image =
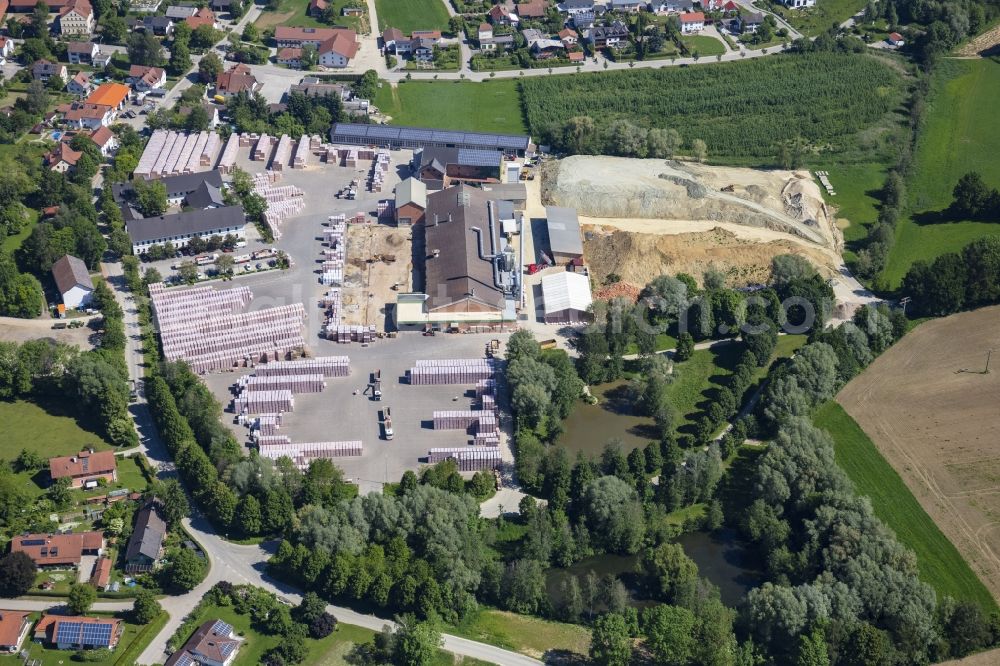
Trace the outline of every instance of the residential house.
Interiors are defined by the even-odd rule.
[[[543,31],[533,28],[526,28],[521,31],[521,33],[526,43],[529,48],[537,41],[547,37],[541,32]]]
[[[110,64],[113,55],[112,51],[103,52],[99,50],[97,54],[93,58],[93,65],[95,68],[102,69],[106,67]]]
[[[739,15],[734,22],[739,33],[744,34],[754,34],[764,22],[765,18],[763,14],[759,12],[753,12]]]
[[[300,93],[310,97],[324,96],[331,95],[345,101],[349,99],[351,95],[350,89],[343,84],[335,83],[326,83],[317,77],[313,76],[305,76],[301,82],[290,86],[289,93]]]
[[[395,215],[397,226],[413,226],[423,223],[424,215],[427,205],[427,186],[421,181],[411,176],[398,184],[395,189]]]
[[[67,58],[71,64],[81,64],[92,63],[94,57],[98,54],[99,50],[98,45],[92,42],[70,41],[67,46]]]
[[[215,90],[215,95],[228,98],[233,95],[243,92],[252,94],[260,89],[262,84],[258,82],[247,65],[241,63],[234,66],[227,71],[221,72],[217,75]]]
[[[123,109],[131,91],[128,86],[120,83],[112,82],[100,84],[95,90],[86,100],[87,103],[95,105],[104,105],[112,108],[116,116],[117,112]]]
[[[411,40],[411,52],[413,59],[419,62],[433,62],[434,50],[435,42],[428,39],[419,38]]]
[[[410,41],[402,31],[397,28],[389,27],[382,34],[383,47],[387,52],[399,54],[405,53],[409,53],[410,49]],[[405,43],[405,50],[401,50],[401,46]]]
[[[84,96],[89,94],[93,88],[90,78],[90,74],[84,71],[80,71],[67,83],[66,90],[72,94],[79,96]]]
[[[513,34],[505,34],[503,35],[497,35],[487,38],[481,38],[479,41],[479,48],[484,51],[500,49],[505,50],[509,50],[513,49],[515,39]]]
[[[77,566],[85,555],[100,556],[105,546],[103,533],[98,531],[57,534],[27,534],[15,536],[11,542],[11,552],[25,552],[38,567],[58,567]]]
[[[195,15],[198,10],[198,7],[191,5],[170,5],[167,9],[164,15],[176,21],[184,20]]]
[[[206,25],[213,28],[217,28],[217,20],[213,11],[206,7],[202,7],[193,15],[185,19],[185,23],[194,30],[201,26]]]
[[[120,144],[115,134],[106,126],[103,125],[91,133],[90,138],[99,148],[103,157],[107,158],[114,154],[117,150]]]
[[[628,29],[623,22],[616,20],[609,25],[595,26],[589,29],[588,38],[595,49],[612,48],[620,48],[627,44],[629,37],[629,33]]]
[[[57,108],[62,114],[62,120],[73,128],[95,130],[102,126],[108,126],[112,124],[117,115],[112,107],[102,104],[93,104],[85,102],[75,102],[67,106]]]
[[[93,9],[88,0],[70,0],[59,12],[58,24],[60,35],[91,35],[95,25],[95,17]]]
[[[46,83],[51,77],[56,76],[65,82],[68,77],[68,72],[66,66],[60,63],[55,63],[45,59],[41,59],[32,64],[31,70],[32,76],[34,80],[39,80]]]
[[[563,0],[558,6],[560,11],[572,16],[581,12],[589,12],[593,13],[595,4],[594,0]]]
[[[245,229],[246,219],[242,206],[224,206],[226,207],[189,211],[170,215],[147,218],[134,218],[127,221],[127,231],[136,257],[143,254],[152,246],[170,242],[176,247],[184,247],[195,236],[206,237],[231,234],[240,239],[245,239]]]
[[[49,458],[49,469],[51,480],[56,481],[67,478],[73,488],[96,487],[100,478],[109,483],[117,482],[117,469],[114,451],[95,451],[87,449],[75,455]],[[71,255],[65,255],[53,264],[52,273],[57,287],[67,309],[81,308],[89,305],[94,291],[94,287],[88,271],[83,261]]]
[[[494,25],[515,25],[520,22],[517,15],[511,12],[509,8],[503,4],[494,4],[487,14],[488,21]]]
[[[492,25],[486,22],[480,24],[477,30],[477,40],[481,42],[482,40],[487,39],[487,40],[492,39],[494,34]]]
[[[233,0],[210,0],[209,7],[218,14],[223,12],[231,15],[231,8]]]
[[[817,0],[785,0],[786,6],[790,8],[806,8],[815,6]]]
[[[8,58],[12,56],[15,50],[15,45],[12,38],[0,36],[0,58]],[[4,0],[0,0],[1,3]]]
[[[705,16],[703,12],[690,12],[681,14],[679,18],[681,27],[682,34],[690,34],[697,33],[703,30],[705,26]]]
[[[329,2],[326,0],[310,0],[307,9],[307,15],[313,18],[318,19],[322,17],[322,16],[329,6]]]
[[[277,26],[275,30],[275,43],[278,48],[289,47],[301,47],[311,45],[317,48],[341,31],[354,32],[342,27],[326,28],[320,28]]]
[[[565,28],[558,33],[558,36],[564,47],[568,50],[577,45],[579,40],[579,36],[577,32],[569,28]]]
[[[647,3],[641,0],[610,0],[609,7],[612,10],[627,13],[636,13],[647,8],[648,7]]]
[[[728,0],[722,7],[722,11],[727,15],[737,13],[740,11],[740,6],[732,0]]]
[[[52,615],[44,614],[34,629],[34,640],[51,645],[61,650],[113,649],[117,646],[124,629],[123,621],[116,618],[103,618],[80,616]]]
[[[545,38],[534,40],[531,45],[530,49],[535,59],[547,59],[555,56],[557,53],[565,48],[562,41],[546,37]]]
[[[163,16],[147,16],[142,19],[141,24],[141,29],[148,32],[150,31],[155,35],[169,37],[173,35],[175,27],[175,21],[169,17]],[[140,27],[137,24],[137,29]]]
[[[89,582],[92,586],[101,591],[106,590],[110,582],[112,570],[112,561],[109,557],[101,555],[95,562]]]
[[[685,13],[693,10],[693,4],[692,0],[661,0],[653,4],[653,10],[656,14],[663,15]]]
[[[279,64],[295,68],[301,67],[301,61],[304,49],[296,47],[285,47],[277,51],[276,62]]]
[[[441,30],[414,30],[409,37],[412,39],[424,39],[432,41],[437,45],[441,45],[443,40]]]
[[[903,36],[897,32],[893,32],[888,35],[887,42],[891,45],[896,47],[900,47],[905,45],[905,41]]]
[[[519,18],[523,20],[540,19],[545,17],[549,6],[548,0],[530,0],[515,6]]]
[[[595,25],[596,19],[596,13],[593,11],[582,11],[576,13],[571,16],[571,22],[574,28],[582,33]]]
[[[576,50],[574,51],[568,51],[567,56],[569,62],[574,63],[580,64],[585,63],[586,57],[583,51]]]
[[[230,666],[235,660],[243,640],[234,635],[234,631],[232,626],[220,620],[209,620],[202,624],[181,648],[167,659],[164,666],[190,666],[196,664],[203,666]]]
[[[63,173],[69,173],[74,169],[83,152],[73,150],[67,142],[60,142],[52,151],[45,155],[44,160],[45,166],[51,170]]]
[[[151,571],[162,556],[163,550],[163,544],[167,530],[166,523],[160,515],[158,503],[150,501],[146,503],[144,507],[138,512],[134,529],[129,541],[125,556],[125,571],[131,573]]]
[[[31,613],[27,611],[0,610],[0,652],[14,654],[18,652],[32,625]]]
[[[338,30],[336,35],[327,40],[317,48],[317,58],[318,64],[325,67],[340,68],[347,67],[358,52],[359,46],[356,33],[352,30]]]
[[[137,92],[147,92],[154,89],[162,88],[166,85],[167,77],[164,69],[157,67],[152,67],[140,65],[131,65],[129,71],[127,81]]]

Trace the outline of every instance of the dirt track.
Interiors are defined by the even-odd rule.
[[[930,516],[961,553],[994,596],[1000,596],[1000,408],[1000,353],[995,354],[990,374],[983,374],[988,348],[1000,350],[1000,307],[991,307],[925,323],[884,354],[839,393],[837,400],[865,431],[896,470]]]

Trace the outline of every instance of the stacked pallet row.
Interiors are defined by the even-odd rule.
[[[310,152],[310,142],[307,136],[303,135],[298,142],[292,163],[292,168],[305,168],[308,156]]]
[[[415,366],[408,371],[410,383],[416,385],[469,384],[475,384],[479,381],[492,378],[495,374],[495,362],[491,359],[453,359],[451,360],[417,361]]]
[[[192,173],[211,167],[219,151],[219,136],[213,132],[192,133],[157,130],[150,136],[134,174],[139,178],[152,179],[175,174]]]
[[[283,435],[262,435],[256,439],[258,445],[267,446],[287,446],[291,445],[290,437]]]
[[[281,414],[262,414],[249,423],[251,438],[258,438],[261,436],[269,436],[278,434],[280,428],[281,418]]]
[[[324,332],[327,327],[334,326],[339,319],[342,306],[341,288],[330,288],[327,292],[320,300],[320,305],[325,309],[325,315]]]
[[[323,251],[323,260],[320,281],[324,286],[342,285],[346,255],[346,219],[344,215],[336,215],[328,217],[328,225],[323,231],[323,242],[328,246]],[[339,305],[336,319],[328,312],[326,324],[339,322]]]
[[[377,217],[381,220],[391,220],[395,219],[395,202],[392,200],[380,200],[377,204]]]
[[[304,207],[304,191],[297,187],[289,185],[283,186],[274,185],[281,175],[273,172],[254,174],[252,182],[254,191],[266,200],[267,206],[265,213],[265,218],[275,238],[280,238],[280,225],[288,217],[296,214]]]
[[[428,461],[432,464],[451,459],[455,461],[460,471],[477,471],[485,469],[495,469],[501,465],[501,457],[499,449],[495,447],[474,447],[461,448],[433,448],[429,450]]]
[[[163,346],[164,356],[170,361],[182,359],[188,362],[194,371],[199,373],[230,368],[241,363],[278,359],[291,352],[299,352],[304,346],[302,328],[305,318],[305,310],[301,303],[243,313],[237,312],[251,302],[252,294],[245,286],[222,291],[207,287],[167,290],[161,283],[150,286],[151,303]]]
[[[276,460],[282,457],[289,457],[299,470],[305,470],[314,459],[331,459],[345,457],[361,456],[363,452],[362,441],[350,441],[307,443],[280,445],[259,445],[259,452],[261,456],[272,460]]]
[[[241,381],[244,391],[275,390],[288,390],[293,393],[321,393],[326,386],[323,376],[319,374],[303,374],[299,375],[245,376]]]
[[[198,134],[193,149],[189,155],[184,170],[187,173],[192,173],[198,171],[201,165],[201,159],[209,140],[209,133],[204,131]]]
[[[251,159],[255,161],[265,161],[270,157],[272,148],[272,140],[270,136],[266,134],[262,134],[257,141],[251,155]]]
[[[152,172],[158,156],[164,145],[168,135],[168,132],[164,130],[155,130],[150,137],[136,167],[134,174],[136,177],[149,178]]]
[[[193,153],[198,140],[198,135],[194,134],[187,134],[175,161],[170,166],[171,173],[181,173],[185,171]]]
[[[323,357],[309,358],[278,362],[256,366],[254,374],[258,376],[282,376],[306,374],[318,374],[325,377],[343,377],[349,375],[349,356],[329,356]]]
[[[358,155],[358,150],[354,148],[349,148],[343,154],[343,166],[348,167],[356,167],[359,158]]]
[[[375,337],[375,325],[340,325],[332,326],[328,323],[324,328],[325,337],[339,343],[348,343],[353,342],[370,343],[374,341]]]
[[[435,430],[454,430],[456,429],[467,430],[480,423],[485,419],[492,419],[495,424],[495,413],[479,410],[444,410],[444,411],[433,411],[433,422]]]
[[[216,157],[219,153],[220,143],[219,135],[212,131],[208,136],[207,140],[199,156],[200,166],[205,167],[211,167]]]
[[[476,398],[481,398],[485,395],[495,395],[496,385],[496,379],[485,379],[476,382],[475,389]]]
[[[230,135],[223,150],[218,166],[219,170],[225,174],[231,173],[234,169],[240,146],[240,137],[235,133]]]
[[[390,155],[388,151],[384,150],[379,150],[375,154],[368,180],[368,189],[372,192],[381,192],[386,176],[390,166]]]
[[[282,171],[285,165],[290,162],[291,154],[291,139],[288,135],[284,134],[279,139],[270,168],[275,171]]]
[[[253,414],[291,412],[294,406],[294,398],[290,390],[276,390],[274,391],[267,391],[245,392],[234,400],[234,410],[237,414],[242,413],[249,413]]]

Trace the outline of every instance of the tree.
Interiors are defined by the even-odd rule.
[[[674,355],[674,359],[679,362],[682,362],[690,359],[694,351],[694,340],[691,334],[685,331],[678,338],[677,346]]]
[[[684,553],[682,545],[667,542],[645,552],[642,562],[643,571],[648,578],[650,584],[658,598],[675,605],[688,606],[694,601],[698,582],[698,566]]]
[[[234,517],[234,529],[243,534],[249,536],[260,534],[262,529],[262,520],[260,503],[258,499],[251,494],[247,494],[240,501]]]
[[[680,666],[688,663],[692,655],[694,647],[694,631],[696,624],[696,619],[693,613],[685,608],[660,604],[649,609],[643,615],[644,632],[647,646],[656,659],[656,663],[666,666]]]
[[[962,657],[990,645],[991,637],[987,620],[978,604],[967,601],[959,601],[955,606],[945,626],[945,633],[951,647],[951,656],[956,657]]]
[[[158,617],[163,611],[153,592],[145,589],[140,589],[136,594],[132,612],[132,621],[136,624],[144,625],[148,624]]]
[[[199,71],[199,76],[202,82],[210,84],[214,84],[218,76],[223,70],[224,65],[220,57],[212,50],[200,59],[198,67]],[[248,23],[248,28],[253,25]]]
[[[522,358],[530,358],[536,360],[541,356],[541,349],[532,332],[526,329],[520,329],[511,335],[507,342],[506,349],[506,357],[508,361],[512,361]]]
[[[437,657],[437,652],[443,642],[440,632],[432,622],[420,622],[412,615],[408,614],[398,619],[394,643],[394,663],[406,666],[424,666],[431,663]]]
[[[159,271],[154,267],[150,267],[145,270],[143,277],[143,281],[147,286],[153,284],[162,282],[163,278]]]
[[[694,139],[691,144],[691,152],[693,159],[699,162],[704,162],[707,156],[707,146],[704,140],[700,139]]]
[[[88,583],[74,583],[71,587],[69,592],[67,605],[71,612],[76,615],[85,615],[89,610],[92,604],[96,601],[97,595],[96,589]]]
[[[58,507],[64,507],[69,503],[71,496],[71,483],[68,478],[64,477],[53,481],[46,492],[46,497]]]
[[[46,466],[46,460],[37,452],[26,449],[22,449],[15,461],[20,471],[35,472]]]
[[[645,524],[642,508],[638,501],[634,488],[617,477],[604,476],[589,483],[583,492],[581,512],[591,532],[595,547],[599,547],[608,552],[627,554],[638,552],[645,532]]]
[[[135,181],[133,185],[135,202],[137,207],[144,217],[154,217],[162,215],[168,209],[168,202],[166,188],[162,182],[156,181],[145,181],[140,179]]]
[[[248,42],[256,42],[260,40],[260,34],[258,29],[254,23],[247,23],[242,32],[242,40]]]
[[[151,31],[147,32],[134,32],[129,36],[127,44],[127,51],[130,63],[147,66],[163,66],[163,61],[162,48],[158,39],[153,35]]]
[[[953,215],[959,219],[978,220],[996,211],[1000,197],[996,190],[990,190],[978,172],[968,172],[961,177],[953,190],[953,201],[951,208]]]
[[[49,103],[49,93],[43,82],[39,80],[35,80],[29,84],[25,101],[28,111],[34,115],[39,115],[43,113],[47,110]]]
[[[192,47],[200,49],[206,49],[210,48],[221,39],[222,34],[211,25],[207,24],[202,24],[193,30],[190,41]]]
[[[165,588],[178,593],[182,593],[190,591],[200,583],[204,576],[206,565],[203,559],[190,550],[185,548],[174,550],[168,557],[168,563],[161,571],[161,581]]]
[[[625,621],[621,615],[616,613],[608,613],[597,618],[593,625],[590,652],[590,657],[597,666],[627,666],[631,662],[632,644]]]
[[[172,479],[158,480],[153,484],[152,494],[160,500],[160,512],[165,521],[172,527],[177,527],[182,519],[190,515],[190,508],[186,493],[178,480]]]
[[[111,14],[105,17],[102,17],[101,22],[102,29],[100,30],[105,42],[111,44],[121,44],[125,39],[128,32],[124,19],[116,14]]]
[[[830,662],[826,640],[823,631],[818,626],[807,634],[801,634],[798,638],[798,647],[795,662],[795,666],[829,666]]]
[[[181,76],[191,68],[191,64],[190,51],[187,43],[179,40],[175,40],[171,48],[171,53],[168,67],[173,75]]]
[[[784,285],[796,280],[803,280],[811,278],[817,274],[816,270],[809,261],[800,255],[792,254],[784,254],[775,256],[772,260],[771,270],[773,283],[777,285]]]
[[[193,284],[198,281],[199,273],[197,265],[192,260],[186,260],[181,262],[177,270],[178,276],[185,284]]]
[[[25,594],[30,590],[34,583],[37,571],[37,567],[32,559],[25,552],[12,552],[0,559],[0,597],[11,598]],[[4,495],[4,501],[12,498],[8,495]]]
[[[46,3],[41,0],[39,0],[35,5],[31,18],[30,23],[32,35],[37,38],[46,38],[49,34],[48,17],[49,19],[49,9]]]

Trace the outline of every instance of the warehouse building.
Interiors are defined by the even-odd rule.
[[[569,263],[582,261],[583,253],[582,241],[579,221],[575,209],[555,206],[546,206],[547,227],[549,239],[549,245],[554,263],[564,265]]]
[[[241,205],[190,211],[156,217],[132,219],[127,222],[127,230],[135,255],[144,254],[152,245],[160,245],[169,242],[178,248],[183,247],[195,236],[208,237],[215,235],[224,236],[230,234],[241,240],[245,238],[245,214]]]
[[[509,156],[523,156],[531,150],[530,136],[455,131],[424,128],[366,124],[336,123],[331,130],[331,142],[335,144],[369,146],[375,146],[393,149],[418,149],[428,147],[477,149],[501,152]]]
[[[419,180],[425,184],[428,189],[439,190],[461,183],[498,183],[502,167],[502,153],[492,150],[461,148],[426,147],[415,152],[411,165],[412,171]]]
[[[398,184],[395,190],[395,218],[398,226],[411,226],[423,223],[427,202],[427,188],[425,184],[415,178],[411,177]]]
[[[544,276],[541,282],[544,323],[574,323],[591,321],[589,309],[592,303],[592,297],[589,278],[582,274],[567,271]]]

